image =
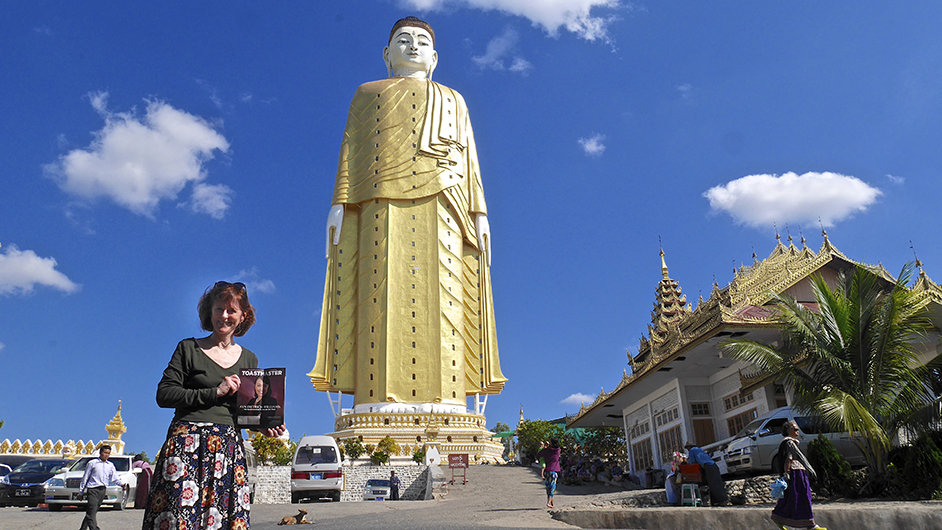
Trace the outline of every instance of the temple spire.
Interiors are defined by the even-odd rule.
[[[669,277],[664,251],[662,246],[659,252],[661,260],[662,279],[658,284],[656,291],[656,300],[651,314],[652,324],[649,328],[650,336],[652,341],[659,342],[665,339],[668,333],[668,326],[677,321],[690,310],[687,304],[686,297],[682,293],[679,283]]]

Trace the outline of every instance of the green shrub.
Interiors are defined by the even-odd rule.
[[[820,434],[809,443],[808,458],[810,463],[815,470],[817,479],[812,484],[813,490],[821,497],[847,496],[854,496],[856,492],[856,481],[850,465],[838,451],[830,440]]]
[[[358,458],[364,454],[365,450],[364,446],[358,438],[349,438],[342,441],[343,452],[353,460]]]
[[[370,455],[370,461],[375,465],[382,465],[388,463],[389,458],[388,454],[382,451],[377,450]]]
[[[251,439],[251,443],[255,451],[257,460],[260,464],[281,466],[290,465],[295,451],[297,447],[297,442],[291,441],[285,441],[278,438],[273,438],[265,436],[261,434],[257,434]]]
[[[377,445],[377,450],[381,451],[387,455],[387,456],[396,455],[400,452],[400,446],[388,435],[379,441]]]
[[[905,496],[912,499],[931,499],[939,494],[942,489],[942,452],[929,434],[923,433],[913,444],[899,448],[891,453],[890,458],[892,463],[900,470],[897,476],[897,483]]]
[[[413,452],[412,459],[415,462],[419,464],[423,464],[425,460],[426,453],[421,450],[417,450]]]

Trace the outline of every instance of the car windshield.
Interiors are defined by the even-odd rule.
[[[735,438],[743,438],[755,434],[759,429],[762,425],[765,419],[758,419],[751,422],[745,426],[742,430],[738,432]]]
[[[378,479],[371,479],[366,483],[367,487],[390,487],[390,480]]]
[[[12,472],[19,473],[51,474],[62,467],[66,466],[71,462],[67,460],[31,460],[20,465]]]
[[[331,446],[304,446],[299,448],[295,463],[298,464],[312,464],[337,463],[337,457],[335,448]]]
[[[130,458],[111,457],[108,461],[114,464],[116,471],[121,472],[127,472],[130,468]],[[92,460],[97,459],[97,457],[84,457],[74,463],[70,469],[70,471],[84,471],[88,463]]]

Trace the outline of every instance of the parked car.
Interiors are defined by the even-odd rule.
[[[297,503],[304,499],[318,499],[327,497],[336,502],[340,501],[341,491],[343,487],[343,475],[341,462],[339,458],[339,449],[335,439],[329,436],[308,436],[301,439],[298,445],[292,460],[291,479],[291,487],[292,503]]]
[[[31,460],[19,465],[8,474],[0,478],[0,506],[23,506],[36,507],[41,503],[45,502],[45,494],[44,481],[68,468],[73,461],[69,459],[44,459]]]
[[[9,466],[5,464],[0,464],[0,477],[6,476],[7,475],[11,472],[12,472],[12,468]]]
[[[389,479],[369,479],[364,487],[363,500],[377,500],[382,501],[389,500],[391,492],[391,485]]]
[[[65,506],[80,506],[86,504],[86,500],[81,497],[79,489],[87,463],[98,457],[86,456],[74,462],[67,472],[56,475],[46,481],[45,499],[50,511],[59,511]],[[134,499],[136,494],[137,476],[141,469],[134,470],[132,466],[132,455],[111,455],[108,461],[113,463],[120,478],[125,482],[123,486],[108,486],[103,504],[120,510],[125,508],[129,499]]]
[[[832,442],[839,453],[853,466],[861,466],[866,464],[865,457],[854,439],[843,432],[831,428],[818,418],[800,415],[789,407],[782,407],[757,418],[744,427],[727,445],[724,457],[729,473],[748,472],[769,472],[773,467],[773,459],[777,458],[777,452],[782,440],[782,426],[789,420],[795,420],[800,429],[799,446],[803,453],[808,454],[808,443],[821,433]]]

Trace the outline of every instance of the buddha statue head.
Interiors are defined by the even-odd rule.
[[[434,32],[428,23],[414,16],[410,16],[398,20],[393,27],[391,32],[388,46],[384,49],[383,56],[390,76],[424,78],[430,78],[438,60],[437,53],[434,49]]]

